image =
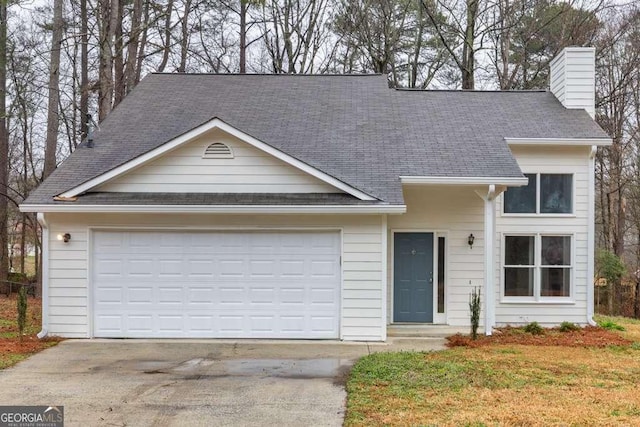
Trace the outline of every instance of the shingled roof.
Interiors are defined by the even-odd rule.
[[[567,110],[549,92],[416,91],[388,89],[386,76],[374,75],[345,76],[168,74],[151,74],[142,81],[100,125],[100,130],[95,132],[93,149],[82,145],[26,200],[24,204],[53,204],[53,197],[127,162],[211,120],[216,118],[388,204],[403,204],[400,176],[475,177],[521,178],[522,172],[503,138],[604,138],[608,137],[583,110]]]

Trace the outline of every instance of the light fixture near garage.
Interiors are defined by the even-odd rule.
[[[473,243],[474,245],[475,238],[473,234],[470,234],[468,237],[468,238],[467,242],[471,249],[473,248]]]
[[[62,234],[58,234],[57,236],[57,240],[62,241],[65,243],[67,243],[71,240],[71,236],[70,233],[66,233]]]

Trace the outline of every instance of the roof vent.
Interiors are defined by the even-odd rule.
[[[233,158],[234,157],[232,149],[227,145],[223,143],[217,142],[209,145],[206,149],[202,157],[208,159]]]

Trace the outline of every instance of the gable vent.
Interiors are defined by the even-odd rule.
[[[230,147],[223,143],[216,142],[209,145],[206,149],[203,155],[203,158],[233,158],[234,156],[232,151]]]

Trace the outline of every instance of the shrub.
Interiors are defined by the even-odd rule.
[[[580,329],[581,328],[577,325],[571,322],[570,322],[565,321],[560,324],[559,330],[562,332],[567,332],[576,331]]]
[[[523,328],[525,332],[529,333],[533,335],[540,335],[544,333],[544,328],[541,327],[538,323],[534,321],[528,324]]]
[[[480,293],[479,288],[473,288],[470,295],[469,306],[470,310],[471,330],[471,335],[473,340],[477,340],[477,333],[479,325],[481,308]]]
[[[26,274],[17,272],[10,272],[8,275],[8,281],[18,283],[26,283],[28,282],[28,278]]]
[[[625,329],[623,326],[616,323],[610,320],[605,320],[598,322],[598,325],[604,329],[621,331],[625,331]]]
[[[21,286],[18,293],[17,304],[17,321],[20,337],[21,340],[26,326],[27,312],[27,290],[25,286]]]

